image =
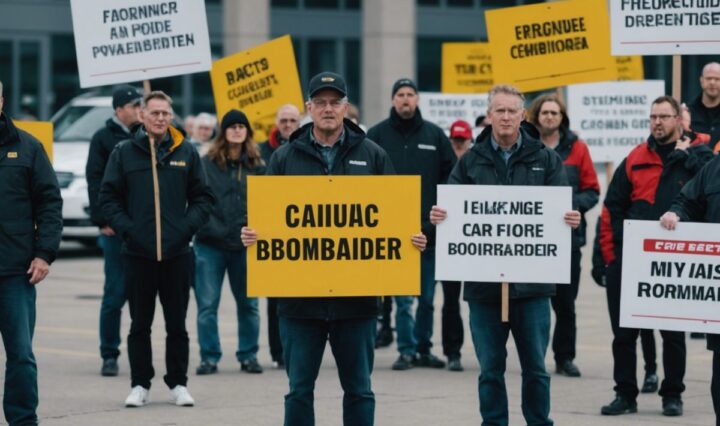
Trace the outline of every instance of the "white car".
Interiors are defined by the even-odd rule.
[[[98,227],[91,222],[89,212],[89,203],[85,170],[89,149],[90,141],[95,132],[104,126],[113,113],[111,96],[100,96],[90,93],[76,97],[57,112],[51,119],[54,126],[53,164],[60,185],[63,202],[63,239],[78,241],[89,246],[95,246],[99,231]]]

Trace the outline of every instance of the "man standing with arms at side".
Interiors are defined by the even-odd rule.
[[[112,104],[115,114],[105,122],[105,126],[97,131],[91,139],[86,168],[86,175],[91,219],[100,229],[99,245],[103,249],[105,279],[100,314],[99,328],[100,338],[100,352],[102,359],[101,376],[117,376],[118,372],[117,358],[120,354],[119,348],[121,340],[120,336],[122,308],[126,300],[121,251],[121,240],[115,233],[102,213],[98,201],[98,197],[107,162],[114,147],[121,141],[131,138],[132,129],[138,124],[141,95],[133,86],[123,85],[114,89]]]
[[[599,202],[599,185],[596,172],[587,145],[569,130],[569,121],[564,103],[554,93],[541,96],[534,101],[529,111],[528,120],[538,128],[543,144],[558,153],[563,161],[568,180],[573,189],[573,208],[577,209],[582,215],[580,226],[572,232],[571,271],[571,285],[557,285],[555,295],[551,299],[553,309],[556,315],[555,327],[552,340],[552,345],[556,366],[556,373],[571,377],[578,377],[582,374],[573,361],[576,355],[576,337],[577,333],[575,303],[578,294],[580,279],[581,248],[586,244],[586,222],[583,215]]]
[[[700,83],[702,91],[701,95],[688,105],[691,116],[691,129],[695,132],[710,134],[710,146],[712,150],[720,140],[720,63],[716,62],[712,62],[705,65],[700,79]]]
[[[544,360],[549,339],[550,323],[550,297],[554,294],[555,286],[551,284],[509,284],[509,323],[501,323],[501,283],[474,283],[466,282],[464,298],[468,301],[473,342],[481,370],[478,382],[480,408],[483,424],[508,425],[508,403],[504,377],[507,357],[506,343],[511,330],[515,342],[522,370],[522,411],[528,425],[553,425],[550,416],[550,377],[546,371]],[[526,129],[521,127],[524,114],[524,96],[515,87],[499,84],[490,90],[488,114],[492,124],[484,129],[473,148],[463,156],[453,170],[447,183],[466,185],[506,185],[567,186],[567,177],[560,157],[530,133],[536,134],[536,129],[529,124]],[[579,227],[581,216],[578,211],[573,210],[564,214],[564,222],[573,229]],[[430,221],[436,225],[446,219],[448,213],[440,206],[432,206]]]
[[[167,334],[165,356],[167,372],[163,379],[171,391],[172,401],[179,406],[193,406],[194,402],[186,387],[189,350],[189,341],[185,323],[194,261],[189,242],[195,232],[207,221],[214,198],[206,180],[198,152],[176,129],[170,126],[173,115],[170,97],[159,90],[145,95],[140,116],[143,126],[136,131],[132,139],[120,143],[112,152],[100,190],[100,203],[104,214],[114,231],[123,241],[125,280],[131,319],[128,347],[131,371],[132,390],[125,402],[126,407],[140,407],[147,403],[151,380],[154,375],[150,334],[158,294],[162,306]]]
[[[0,327],[6,355],[5,383],[3,399],[3,407],[5,418],[10,425],[37,425],[38,388],[37,383],[37,367],[32,348],[35,319],[36,285],[46,277],[59,247],[62,229],[62,200],[55,172],[40,142],[29,134],[16,128],[10,118],[3,111],[3,85],[0,81],[0,198],[4,206],[0,211],[0,303]]]
[[[413,320],[412,310],[413,296],[395,296],[397,341],[399,356],[392,366],[392,370],[407,370],[415,365],[436,368],[445,368],[445,363],[431,353],[432,342],[435,281],[434,265],[435,261],[434,244],[435,227],[429,222],[430,207],[436,203],[437,195],[437,184],[445,184],[455,162],[455,157],[448,139],[439,127],[423,119],[417,106],[419,99],[415,83],[407,78],[401,78],[394,83],[392,90],[392,107],[390,111],[390,117],[369,129],[368,138],[375,142],[388,153],[397,175],[421,175],[421,217],[422,231],[428,240],[428,247],[423,253],[421,259],[421,293],[419,297],[415,320]]]

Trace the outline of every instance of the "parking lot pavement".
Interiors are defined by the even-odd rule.
[[[39,367],[40,401],[39,414],[44,425],[282,425],[284,394],[288,391],[285,373],[270,366],[265,324],[265,303],[261,303],[262,323],[259,359],[266,371],[260,375],[241,374],[233,355],[237,340],[233,299],[226,284],[218,317],[225,356],[219,364],[219,375],[195,376],[194,370],[198,363],[194,298],[190,304],[187,321],[191,343],[189,389],[198,403],[194,408],[179,408],[168,403],[168,391],[161,378],[164,373],[164,335],[162,311],[158,309],[153,329],[153,342],[156,376],[150,394],[151,404],[140,409],[125,409],[122,404],[130,388],[129,371],[124,340],[121,350],[120,377],[104,378],[99,375],[100,364],[97,329],[102,282],[102,258],[82,253],[68,256],[67,252],[52,266],[50,277],[38,287],[38,316],[34,345]],[[572,379],[552,374],[552,416],[557,425],[714,425],[714,417],[710,394],[711,355],[701,340],[688,340],[687,390],[684,394],[685,415],[679,419],[661,416],[661,398],[656,395],[639,395],[639,414],[610,418],[599,415],[600,407],[613,398],[611,336],[604,291],[589,278],[589,254],[585,254],[584,274],[578,302],[579,323],[577,363],[583,374],[582,378]],[[397,355],[394,346],[377,351],[373,379],[377,402],[376,425],[478,425],[480,421],[477,405],[477,366],[466,320],[466,330],[463,360],[466,370],[460,373],[443,370],[415,369],[402,372],[391,371],[390,366]],[[333,361],[327,349],[315,392],[316,421],[318,425],[341,425],[342,394]],[[511,424],[524,424],[520,406],[520,368],[511,338],[508,344],[508,370],[506,375],[510,404]],[[443,292],[437,291],[434,354],[441,355],[439,314]],[[128,333],[129,317],[124,308],[123,337]],[[549,372],[555,371],[550,350],[546,359]],[[642,366],[640,362],[637,377],[642,378]],[[463,315],[467,319],[467,306],[463,305]],[[659,356],[661,352],[660,339],[657,335]]]

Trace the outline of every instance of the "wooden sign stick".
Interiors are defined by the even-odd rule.
[[[681,55],[673,55],[673,66],[672,64],[673,71],[672,96],[679,102],[681,102],[682,90],[681,78],[682,76],[682,59]]]
[[[505,323],[509,322],[509,282],[502,282],[501,287],[501,322]]]
[[[162,251],[161,240],[162,242],[161,229],[160,200],[159,185],[157,167],[157,159],[154,140],[152,136],[148,135],[151,154],[152,178],[153,184],[155,219],[156,235],[156,256],[158,262],[162,261]]]
[[[145,96],[151,92],[151,88],[150,81],[148,80],[144,80],[143,83],[143,90]]]

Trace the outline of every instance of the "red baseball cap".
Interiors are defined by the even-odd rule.
[[[450,137],[451,139],[455,138],[472,139],[472,130],[470,124],[463,120],[458,120],[451,124],[450,131]]]

